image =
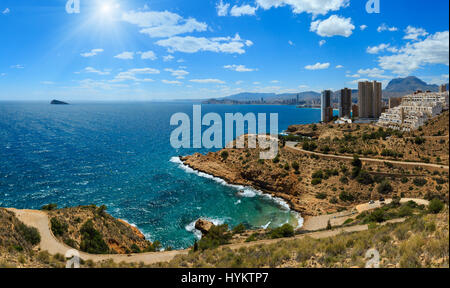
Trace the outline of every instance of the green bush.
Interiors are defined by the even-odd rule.
[[[353,202],[355,199],[355,197],[351,194],[347,192],[344,192],[344,191],[340,193],[339,198],[341,201],[348,202]]]
[[[312,178],[314,179],[315,178],[320,179],[324,179],[324,174],[322,170],[319,170],[317,171],[312,174]]]
[[[131,252],[134,253],[141,253],[141,250],[137,245],[133,243],[131,247],[130,248]]]
[[[362,162],[357,155],[354,155],[354,157],[351,164],[352,164],[352,166],[360,168],[362,168]]]
[[[103,239],[103,235],[95,229],[92,220],[89,220],[80,228],[81,238],[80,250],[92,254],[106,254],[109,252],[109,248]]]
[[[295,236],[294,235],[294,229],[292,225],[288,224],[284,224],[283,226],[271,230],[270,235],[271,238],[274,239],[289,237]]]
[[[226,161],[229,155],[228,151],[223,151],[220,155],[222,156],[220,157],[224,160],[222,161]]]
[[[363,170],[362,169],[356,179],[358,183],[366,185],[369,185],[374,183],[374,181],[371,175],[367,172]]]
[[[408,217],[413,215],[413,210],[410,206],[406,205],[402,205],[404,206],[401,206],[398,212],[398,215],[401,217]]]
[[[383,194],[387,194],[392,192],[393,190],[393,188],[390,183],[386,180],[384,180],[378,185],[377,189],[378,193]]]
[[[242,223],[239,224],[233,228],[233,231],[232,229],[233,234],[239,234],[245,232],[246,228],[246,226]]]
[[[222,225],[216,226],[212,226],[211,228],[205,236],[197,243],[199,251],[200,250],[213,249],[218,247],[219,246],[223,245],[228,244],[232,237],[232,235],[229,231],[227,223]]]
[[[416,178],[413,180],[413,184],[419,187],[422,187],[426,185],[427,184],[427,180],[423,178]]]
[[[40,243],[41,239],[40,233],[39,232],[36,228],[27,226],[25,224],[21,223],[19,225],[15,226],[16,231],[29,243],[34,246]]]
[[[57,236],[63,236],[68,230],[68,224],[66,223],[62,223],[55,217],[54,217],[50,219],[51,225],[51,229],[54,235]]]
[[[322,183],[322,179],[318,178],[314,178],[313,180],[312,178],[311,184],[314,185],[314,186]]]
[[[320,192],[316,194],[316,198],[319,199],[323,200],[327,198],[327,194],[323,192]]]
[[[437,214],[442,211],[444,207],[444,203],[440,200],[436,198],[430,201],[428,209],[430,213]]]
[[[54,203],[50,203],[52,204],[49,204],[42,206],[41,210],[47,211],[51,211],[56,210],[58,205]]]

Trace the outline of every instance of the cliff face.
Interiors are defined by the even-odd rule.
[[[352,208],[356,205],[381,198],[391,198],[396,195],[406,198],[448,197],[448,172],[441,172],[430,169],[419,168],[412,165],[388,165],[382,161],[365,162],[360,169],[359,173],[355,175],[354,167],[350,160],[345,160],[312,155],[296,150],[291,147],[280,145],[278,157],[274,160],[260,160],[258,149],[226,149],[228,157],[223,157],[223,151],[212,153],[206,155],[196,154],[182,158],[184,163],[194,169],[219,177],[232,184],[251,186],[264,192],[283,199],[287,201],[292,209],[298,211],[304,216],[313,216],[333,213]],[[320,128],[305,131],[313,133],[320,132],[309,142],[314,141],[318,143],[317,151],[320,152],[324,141],[338,143],[332,137],[349,138],[347,124],[339,129],[346,130],[339,133]],[[407,155],[414,155],[419,150],[422,156],[427,149],[423,144],[423,151],[414,145],[409,146],[411,139],[407,141],[396,141],[397,149],[401,149]],[[381,146],[379,140],[361,141],[367,143],[373,141],[372,146]],[[427,138],[430,147],[435,147],[432,139]],[[339,154],[338,149],[326,152],[330,154]],[[439,145],[443,145],[449,141],[445,140]],[[378,127],[372,127],[373,131],[377,131]],[[437,136],[440,144],[442,136]],[[442,158],[443,163],[449,158]],[[372,155],[365,156],[360,157],[376,157]],[[330,125],[320,125],[326,127]]]

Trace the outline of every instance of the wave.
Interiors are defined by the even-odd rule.
[[[238,190],[237,194],[242,197],[252,198],[257,196],[265,198],[274,202],[282,209],[290,212],[295,215],[298,224],[296,228],[302,228],[304,220],[299,213],[295,211],[291,211],[290,207],[286,201],[278,197],[273,196],[262,192],[262,191],[247,186],[230,184],[221,178],[199,171],[195,170],[187,165],[183,163],[180,157],[176,156],[171,158],[169,161],[173,163],[178,164],[180,168],[184,170],[185,172],[198,175],[198,176],[212,180],[222,185],[233,188]]]

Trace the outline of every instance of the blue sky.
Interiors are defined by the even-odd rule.
[[[362,79],[379,80],[386,84],[391,78],[414,75],[430,83],[448,83],[449,63],[449,2],[445,0],[424,1],[416,0],[380,0],[380,13],[366,13],[366,0],[197,0],[190,1],[174,0],[143,1],[139,0],[80,0],[80,13],[66,13],[66,0],[0,0],[0,100],[47,100],[55,98],[69,101],[187,99],[212,98],[243,92],[272,92],[279,93],[357,87],[357,81]]]

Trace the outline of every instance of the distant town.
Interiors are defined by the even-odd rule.
[[[389,98],[388,105],[384,106],[382,98],[382,84],[376,81],[370,82],[358,82],[358,100],[357,104],[352,104],[352,91],[347,88],[341,90],[339,102],[339,117],[333,116],[333,108],[331,104],[331,97],[332,91],[326,90],[322,92],[321,101],[321,122],[326,123],[334,121],[336,124],[353,123],[375,123],[379,126],[396,130],[407,131],[412,131],[417,129],[426,124],[428,120],[439,115],[444,111],[449,109],[449,95],[446,84],[441,85],[438,92],[426,91],[418,90],[411,94],[401,97],[393,97]]]

